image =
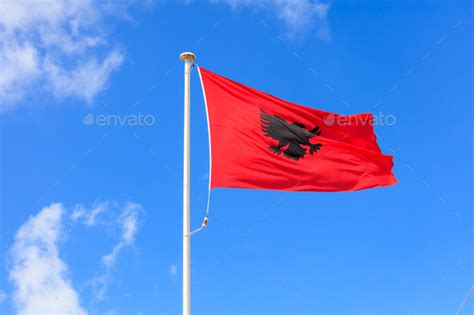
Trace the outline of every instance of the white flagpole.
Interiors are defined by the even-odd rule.
[[[184,52],[179,57],[184,63],[184,133],[183,178],[183,298],[183,315],[190,315],[190,234],[189,236],[190,230],[190,75],[192,62],[196,59],[194,54],[190,52]]]

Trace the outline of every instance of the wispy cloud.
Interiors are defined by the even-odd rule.
[[[102,259],[103,264],[108,268],[112,267],[114,265],[118,255],[125,247],[133,244],[134,242],[138,227],[138,216],[142,211],[141,205],[134,203],[128,203],[123,210],[118,222],[121,227],[121,237],[118,243],[117,243],[109,254],[103,256]]]
[[[133,245],[138,231],[139,220],[140,216],[143,212],[143,209],[140,204],[129,202],[121,209],[121,213],[117,220],[113,223],[120,228],[120,238],[108,254],[103,255],[101,260],[103,268],[103,271],[90,280],[90,284],[95,288],[95,300],[98,301],[105,299],[108,286],[111,279],[113,268],[116,263],[118,257],[125,248]],[[99,207],[93,207],[88,213],[92,214],[97,213],[97,209],[100,209],[100,204]],[[103,212],[102,209],[99,213]]]
[[[106,202],[95,203],[89,208],[88,208],[82,204],[76,205],[70,217],[74,223],[79,222],[83,222],[85,225],[92,226],[97,224],[99,216],[105,212],[110,208],[111,202],[105,201]]]
[[[291,38],[301,37],[300,36],[309,32],[315,32],[317,37],[328,41],[331,37],[327,19],[328,11],[330,7],[330,3],[317,0],[259,0],[255,1],[249,0],[211,0],[211,3],[226,3],[235,8],[243,6],[247,6],[252,10],[258,10],[275,17],[286,25],[287,31],[287,36]]]
[[[124,1],[119,10],[108,2],[55,0],[32,1],[28,0],[17,0],[13,1],[1,1],[0,6],[0,66],[2,72],[0,79],[0,112],[16,107],[32,90],[51,94],[57,98],[75,97],[91,103],[98,93],[106,87],[110,74],[120,66],[124,57],[123,50],[118,46],[108,42],[103,31],[104,20],[112,14],[120,14],[126,18],[126,8],[132,1]]]
[[[68,276],[69,271],[66,264],[59,255],[58,243],[62,236],[62,218],[64,210],[63,206],[58,203],[44,208],[35,216],[30,217],[28,221],[22,225],[16,235],[11,254],[12,260],[12,268],[10,272],[10,279],[15,287],[13,297],[15,306],[19,314],[73,314],[82,315],[87,313],[80,304],[80,299]]]

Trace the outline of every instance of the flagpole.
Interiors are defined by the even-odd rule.
[[[190,315],[190,234],[189,236],[190,230],[190,75],[192,62],[196,59],[194,54],[190,52],[184,52],[179,57],[184,63],[184,139],[183,162],[183,290],[182,294],[183,302],[183,315]]]

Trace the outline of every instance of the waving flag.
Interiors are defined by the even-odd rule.
[[[294,104],[238,83],[199,67],[206,105],[208,118],[211,152],[211,188],[223,187],[282,190],[295,191],[351,191],[395,184],[396,180],[392,172],[393,162],[391,156],[382,154],[377,144],[373,128],[373,114],[364,114],[344,116]]]

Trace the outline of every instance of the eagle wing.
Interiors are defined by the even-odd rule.
[[[317,125],[316,124],[315,128],[310,131],[310,133],[315,134],[313,135],[319,136],[321,135],[321,131],[319,126]]]
[[[295,125],[292,125],[291,131],[295,134],[295,136],[299,138],[302,144],[308,144],[306,143],[310,141],[308,140],[314,136],[314,135],[312,132],[308,131],[307,130]]]
[[[260,109],[261,119],[262,130],[265,134],[267,136],[279,141],[282,140],[281,137],[282,131],[288,128],[288,125],[285,119],[275,115],[271,115],[266,112],[262,109]]]

